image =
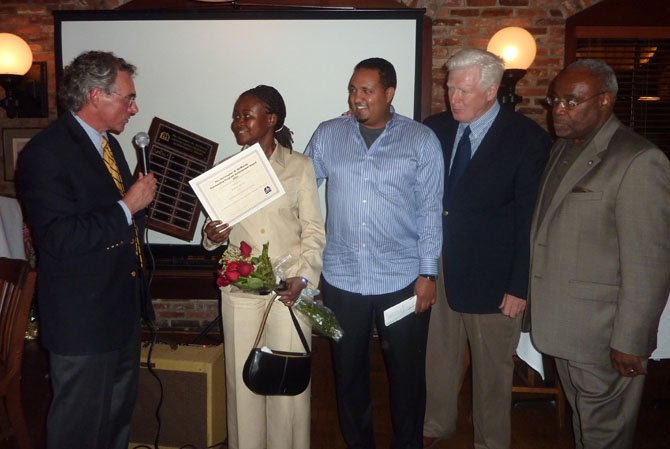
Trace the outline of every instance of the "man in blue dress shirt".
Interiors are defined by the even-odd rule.
[[[357,64],[348,86],[350,114],[320,124],[304,152],[312,158],[318,181],[327,180],[327,241],[323,257],[323,294],[326,305],[333,310],[344,330],[344,337],[333,346],[339,416],[342,433],[349,448],[374,448],[369,378],[369,352],[373,320],[380,338],[389,376],[394,449],[421,448],[425,397],[425,352],[430,309],[436,298],[436,279],[442,240],[442,201],[444,165],[440,143],[432,131],[424,125],[396,113],[391,105],[396,87],[396,75],[393,65],[382,58],[370,58]],[[384,322],[383,311],[416,294],[415,312],[388,326]]]

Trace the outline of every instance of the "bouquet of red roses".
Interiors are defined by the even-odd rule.
[[[220,259],[220,266],[217,272],[217,286],[222,287],[229,285],[233,285],[246,292],[252,292],[260,294],[268,294],[276,288],[278,288],[277,282],[268,253],[269,244],[265,242],[261,255],[256,257],[251,257],[252,247],[242,240],[238,249],[230,244]]]
[[[274,270],[268,254],[269,242],[263,245],[262,255],[255,257],[251,257],[252,247],[242,240],[238,248],[230,245],[219,260],[220,266],[217,272],[217,286],[222,287],[233,285],[246,292],[251,292],[264,295],[276,290],[283,290],[286,286],[277,280],[285,277],[286,273],[292,262],[292,257],[289,253],[277,259]],[[292,307],[309,321],[313,329],[322,334],[337,341],[342,337],[343,332],[333,312],[325,306],[315,301],[314,297],[319,294],[318,289],[307,287],[302,290],[298,299]]]

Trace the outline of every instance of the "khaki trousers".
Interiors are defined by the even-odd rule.
[[[458,416],[458,397],[464,374],[464,352],[469,342],[472,364],[474,445],[478,449],[509,449],[511,437],[511,411],[512,379],[514,367],[513,357],[520,337],[521,316],[511,319],[500,314],[468,314],[455,312],[448,306],[443,288],[438,288],[438,302],[433,306],[429,327],[426,364],[427,402],[424,424],[424,436],[448,438],[455,432]]]
[[[642,375],[630,378],[619,375],[609,362],[588,364],[556,358],[556,366],[568,401],[573,411],[573,426],[576,449],[632,449],[633,441],[638,412],[646,376]]]
[[[242,369],[255,340],[269,297],[236,292],[232,293],[225,287],[222,291],[222,315],[224,338],[227,401],[228,445],[229,449],[310,449],[310,398],[311,384],[302,394],[295,396],[266,396],[258,395],[250,391],[243,382]],[[259,346],[267,346],[272,349],[300,352],[305,351],[293,324],[288,309],[280,302],[276,302],[272,307]],[[311,346],[311,327],[299,318],[303,332]]]

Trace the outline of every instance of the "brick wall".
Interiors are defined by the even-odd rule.
[[[51,119],[56,118],[56,99],[55,88],[56,84],[53,34],[54,30],[52,11],[62,10],[112,9],[130,0],[111,0],[107,1],[79,0],[3,0],[0,4],[0,32],[12,33],[20,36],[29,43],[35,61],[46,61],[49,91],[49,118],[39,119],[7,119],[4,110],[0,108],[0,129],[10,128],[45,127]],[[14,196],[14,184],[4,180],[4,154],[0,153],[0,195]],[[0,98],[4,97],[4,93],[0,87]]]
[[[548,84],[562,66],[564,45],[564,26],[567,18],[603,0],[395,0],[407,6],[426,8],[428,16],[433,20],[433,87],[432,110],[436,112],[444,109],[444,64],[453,53],[466,46],[485,48],[491,36],[498,30],[507,26],[517,26],[525,28],[536,37],[538,49],[535,61],[517,87],[517,92],[524,99],[517,109],[546,127],[546,114],[540,103],[546,94]],[[30,44],[36,61],[46,61],[48,69],[50,119],[55,118],[56,111],[55,88],[55,73],[52,10],[111,9],[128,2],[128,0],[3,0],[0,6],[0,32],[10,32],[21,36]],[[206,300],[165,301],[160,299],[155,302],[160,326],[198,328],[203,327],[218,314],[216,301]],[[4,110],[0,110],[0,127],[39,127],[48,125],[48,119],[5,119]],[[13,184],[0,180],[0,194],[13,194]],[[4,167],[0,166],[0,176],[4,176]]]
[[[181,300],[166,300],[158,299],[154,301],[154,307],[157,318],[157,324],[162,328],[166,328],[186,330],[199,330],[204,328],[214,319],[219,315],[219,301],[215,300],[203,300],[199,299]],[[213,330],[212,336],[217,332],[218,327]]]
[[[578,12],[604,0],[444,0],[422,1],[402,0],[408,6],[426,8],[433,21],[433,91],[432,110],[436,112],[444,109],[444,87],[445,75],[444,66],[449,57],[463,47],[486,48],[489,39],[496,31],[508,26],[518,26],[526,29],[535,37],[537,44],[537,57],[525,76],[517,85],[517,93],[523,97],[522,103],[517,106],[518,110],[546,127],[546,113],[540,102],[544,99],[549,83],[562,67],[564,52],[564,31],[566,19]]]

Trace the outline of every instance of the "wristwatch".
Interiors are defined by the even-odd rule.
[[[421,277],[423,277],[430,281],[436,281],[438,277],[437,275],[423,274],[418,275]]]

